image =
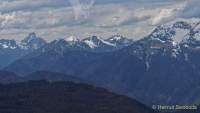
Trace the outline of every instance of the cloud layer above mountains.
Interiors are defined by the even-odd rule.
[[[39,35],[47,40],[52,40],[56,38],[66,38],[73,35],[79,38],[84,38],[93,35],[97,35],[103,37],[108,37],[112,35],[119,34],[126,36],[130,38],[138,39],[143,37],[153,30],[153,28],[158,25],[181,18],[187,18],[185,19],[196,18],[200,18],[199,6],[200,2],[199,0],[0,0],[0,38],[5,38],[21,40],[23,38],[30,32],[35,32]]]

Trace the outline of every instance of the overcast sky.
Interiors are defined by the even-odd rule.
[[[93,35],[97,35],[106,38],[112,35],[119,34],[125,36],[129,38],[138,39],[143,37],[149,33],[156,26],[162,24],[182,18],[186,19],[197,18],[197,20],[200,16],[200,0],[0,0],[0,38],[15,39],[20,40],[22,39],[31,32],[35,32],[41,37],[49,41],[58,38],[66,38],[72,35],[80,38],[84,38]]]

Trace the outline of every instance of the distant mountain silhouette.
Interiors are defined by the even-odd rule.
[[[30,80],[45,80],[50,82],[61,81],[71,81],[81,83],[88,83],[90,82],[86,80],[82,80],[79,78],[75,78],[77,77],[67,75],[62,73],[53,72],[42,71],[38,71],[31,73],[31,74],[24,77],[20,77],[27,81]]]
[[[0,112],[3,113],[154,113],[154,111],[148,108],[134,100],[127,97],[114,94],[104,89],[95,87],[89,85],[81,84],[76,84],[72,82],[57,82],[51,83],[44,81],[30,81],[28,82],[5,85],[0,85]]]
[[[6,71],[0,71],[0,83],[2,84],[6,84],[20,82],[24,81],[24,79],[23,78],[18,76],[14,73]]]
[[[34,81],[41,80],[45,80],[50,82],[61,81],[72,81],[78,83],[85,83],[89,84],[93,83],[90,81],[89,83],[89,81],[74,77],[74,76],[67,75],[62,73],[53,72],[43,71],[37,71],[30,74],[24,77],[14,74],[16,73],[5,71],[0,71],[0,84],[4,84],[15,83],[28,81],[32,80]]]

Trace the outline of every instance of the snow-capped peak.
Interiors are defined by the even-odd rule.
[[[112,37],[108,40],[114,41],[117,41],[122,39],[122,36],[117,35]]]
[[[11,40],[1,39],[0,42],[0,48],[7,49],[14,49],[18,48],[18,47],[15,40]]]
[[[19,46],[21,49],[25,49],[28,50],[29,49],[34,50],[39,48],[46,44],[46,41],[43,39],[39,37],[37,37],[35,33],[30,33],[25,39],[20,42]]]
[[[85,40],[84,42],[91,48],[94,48],[98,46],[92,41],[90,40]]]
[[[18,42],[14,41],[16,40],[1,39],[0,42],[0,48],[9,49],[15,49],[30,50],[35,50],[45,45],[46,43],[46,41],[41,38],[37,37],[35,33],[30,33],[26,38]]]
[[[35,33],[30,33],[23,41],[27,43],[28,43],[37,38]]]
[[[114,46],[115,48],[116,45],[107,41],[106,41],[102,39],[100,40],[105,44],[112,46]]]
[[[65,41],[70,42],[75,42],[79,40],[74,36],[69,36],[71,37],[65,38]]]
[[[200,20],[199,22],[195,21],[191,22],[185,21],[179,21],[172,24],[168,24],[170,23],[163,25],[159,26],[155,29],[154,30],[149,36],[153,39],[156,38],[161,39],[159,40],[167,42],[171,41],[175,41],[173,43],[179,44],[191,37],[192,33],[194,35],[193,38],[196,38],[195,35],[198,37],[199,37],[199,24]]]
[[[115,35],[111,37],[106,40],[108,42],[114,44],[119,47],[123,46],[121,47],[126,46],[127,46],[131,44],[132,42],[133,44],[133,40],[126,38],[120,35]]]
[[[91,48],[94,48],[102,46],[108,46],[115,47],[116,45],[107,41],[105,41],[105,40],[101,38],[96,36],[94,36],[81,40]]]
[[[143,44],[145,44],[145,46],[148,50],[149,53],[156,53],[157,50],[161,50],[165,52],[163,53],[171,53],[172,57],[176,58],[177,57],[179,53],[183,52],[183,47],[191,48],[195,48],[195,49],[200,47],[200,28],[199,30],[200,24],[200,19],[199,21],[195,20],[196,21],[177,21],[172,23],[172,22],[162,25],[159,26],[154,29],[152,33],[145,38],[139,41]]]

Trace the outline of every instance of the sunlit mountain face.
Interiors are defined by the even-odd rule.
[[[196,109],[200,104],[200,92],[199,88],[200,84],[200,25],[199,0],[95,0],[48,0],[44,1],[38,0],[0,0],[0,100],[0,110],[2,113],[24,113],[35,112],[50,113],[65,112],[88,113],[110,113],[118,111],[120,113],[145,113],[168,112],[179,113],[191,112],[198,113],[199,111],[195,109],[185,108],[170,108],[174,105],[181,105],[192,106]],[[89,110],[88,103],[94,105]],[[78,108],[84,109],[80,112]],[[65,108],[66,104],[70,108]],[[21,109],[19,112],[15,109]],[[56,101],[55,104],[50,102]]]

